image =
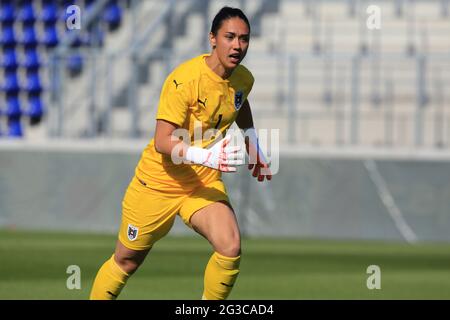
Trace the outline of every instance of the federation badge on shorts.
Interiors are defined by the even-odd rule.
[[[243,101],[243,92],[241,91],[237,91],[235,94],[235,100],[234,102],[236,111],[237,110],[239,110],[242,105]]]
[[[132,241],[136,240],[136,239],[138,235],[138,227],[136,227],[130,224],[128,224],[128,226],[127,235],[129,240]]]

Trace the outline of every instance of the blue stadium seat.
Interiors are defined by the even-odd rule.
[[[72,54],[68,59],[67,64],[67,68],[69,72],[72,77],[77,76],[80,74],[83,68],[83,57],[79,54]]]
[[[8,119],[8,136],[13,137],[23,137],[23,133],[22,126],[20,119]]]
[[[37,52],[35,49],[27,49],[24,56],[24,60],[22,64],[23,67],[30,71],[33,70],[38,70],[41,66],[41,61]]]
[[[47,48],[52,48],[58,45],[59,41],[59,39],[57,29],[55,25],[54,25],[48,24],[50,25],[46,25],[44,29],[44,33],[43,37],[41,41]]]
[[[116,1],[111,1],[106,7],[104,10],[103,16],[102,18],[104,22],[106,22],[110,31],[114,31],[115,30],[120,26],[122,17],[122,11]]]
[[[43,89],[41,83],[39,72],[35,71],[29,71],[27,70],[25,90],[26,90],[28,94],[39,94],[41,93]]]
[[[0,37],[0,46],[5,48],[6,47],[13,47],[17,44],[17,40],[16,38],[14,29],[12,25],[10,26],[3,26],[2,31]]]
[[[33,94],[28,97],[29,106],[28,109],[28,113],[27,111],[30,121],[30,125],[34,125],[39,124],[44,114],[43,109],[43,104],[40,95],[36,94]]]
[[[1,67],[2,67],[7,71],[14,71],[18,69],[17,57],[15,49],[11,48],[12,49],[7,49],[3,51],[1,63]]]
[[[20,118],[22,114],[19,97],[18,94],[8,94],[6,100],[6,104],[7,108],[6,113],[7,117],[10,119]]]
[[[36,35],[36,31],[35,30],[34,25],[24,25],[22,32],[21,44],[25,46],[25,48],[34,48],[37,46],[38,42]]]
[[[58,9],[56,3],[52,1],[48,2],[44,2],[43,5],[40,18],[46,25],[53,25],[57,22],[58,18]]]
[[[12,94],[18,94],[20,90],[19,80],[18,79],[16,71],[7,71],[6,73],[5,71],[3,90],[5,92],[9,95]]]
[[[21,4],[20,8],[19,9],[18,20],[27,25],[32,24],[36,21],[36,17],[33,5],[32,5],[31,1],[27,1],[27,2]]]
[[[0,4],[0,23],[4,26],[11,25],[14,23],[15,19],[15,12],[14,7],[12,3],[4,3]]]

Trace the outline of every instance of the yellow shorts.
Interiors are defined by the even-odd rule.
[[[216,180],[211,183],[196,189],[190,193],[172,193],[160,192],[145,186],[135,175],[125,194],[122,204],[122,220],[119,232],[119,239],[121,243],[129,249],[138,250],[143,250],[151,248],[153,244],[167,234],[173,225],[176,215],[179,214],[185,224],[192,228],[190,221],[192,215],[200,209],[210,204],[221,201],[225,202],[231,207],[225,186],[221,180]]]

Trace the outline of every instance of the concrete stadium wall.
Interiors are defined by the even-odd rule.
[[[281,149],[280,170],[270,183],[259,183],[251,177],[246,167],[240,168],[237,174],[226,174],[224,178],[243,233],[250,236],[298,237],[393,240],[405,241],[450,241],[450,157],[425,157],[414,159],[407,153],[397,156],[366,152],[310,152],[306,150],[294,152]],[[59,230],[91,232],[117,232],[120,221],[122,199],[146,141],[128,148],[115,148],[106,142],[103,148],[97,146],[72,148],[68,142],[52,147],[42,147],[0,146],[0,228]],[[192,230],[183,225],[178,218],[170,234],[191,234]]]

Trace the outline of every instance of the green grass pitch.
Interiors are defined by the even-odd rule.
[[[263,239],[243,238],[242,245],[241,273],[229,299],[450,299],[450,245],[433,243],[413,245],[374,241],[346,241],[299,239]],[[92,282],[99,267],[112,253],[116,239],[116,235],[62,233],[1,230],[0,235],[0,299],[87,299]],[[198,299],[202,296],[203,272],[211,252],[209,244],[202,237],[178,237],[168,236],[157,243],[142,266],[130,280],[119,299]],[[378,265],[381,270],[381,289],[368,290],[366,283],[369,276],[366,272],[368,265]],[[68,290],[66,286],[67,278],[71,275],[66,272],[68,265],[78,265],[81,270],[81,289]]]

